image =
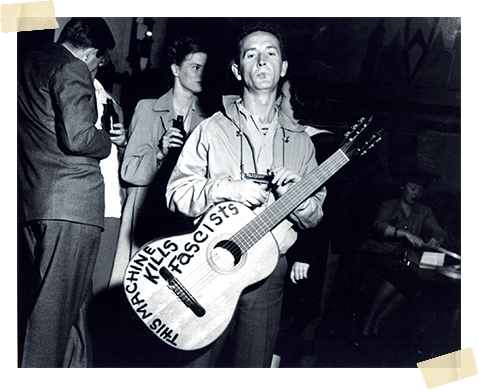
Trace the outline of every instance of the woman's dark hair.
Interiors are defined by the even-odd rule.
[[[105,20],[102,18],[72,18],[65,26],[62,31],[58,40],[58,43],[69,43],[76,49],[93,48],[98,49],[96,56],[101,57],[106,53],[108,49],[113,49],[115,45],[115,41],[111,31]]]
[[[179,66],[183,63],[188,55],[198,53],[207,53],[206,47],[201,43],[190,37],[182,37],[174,42],[168,49],[168,56],[171,64],[175,64]]]
[[[310,76],[297,76],[289,79],[290,91],[290,103],[296,119],[302,124],[317,124],[319,119],[320,113],[324,108],[324,96],[323,87],[320,80],[316,77]]]

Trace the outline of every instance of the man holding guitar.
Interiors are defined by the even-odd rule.
[[[228,202],[228,209],[219,207],[218,214],[211,214],[197,238],[205,237],[216,227],[212,222],[227,220],[231,216],[242,213],[234,204],[245,205],[257,215],[284,195],[292,185],[298,182],[308,173],[317,167],[314,147],[307,134],[296,126],[279,108],[277,102],[277,92],[280,79],[286,75],[288,65],[279,36],[265,28],[257,28],[242,35],[239,41],[237,57],[231,69],[234,75],[243,85],[242,96],[227,96],[223,98],[224,112],[219,112],[202,122],[186,142],[181,155],[169,181],[166,196],[169,208],[191,217],[200,217],[217,204]],[[296,230],[315,227],[322,217],[322,205],[327,192],[323,186],[292,210],[287,218],[280,220],[270,233],[274,248],[258,251],[253,248],[237,262],[253,263],[252,273],[265,274],[243,289],[238,300],[227,301],[218,296],[219,311],[237,306],[227,329],[211,344],[202,349],[199,357],[192,362],[191,367],[210,367],[214,366],[227,337],[231,336],[232,367],[270,367],[280,320],[284,279],[287,269],[285,254],[295,241],[297,236]],[[175,280],[170,272],[163,270],[162,277],[171,283]],[[235,263],[231,268],[231,274],[249,266]],[[221,274],[229,273],[221,264],[211,264]],[[213,309],[205,308],[205,315],[202,307],[197,316],[206,318]],[[200,298],[191,304],[194,308],[202,303]],[[261,267],[269,267],[271,272],[262,272]],[[261,241],[252,245],[265,247]]]

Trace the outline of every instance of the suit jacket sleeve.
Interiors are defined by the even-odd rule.
[[[107,133],[95,127],[97,113],[95,92],[88,69],[82,62],[74,61],[61,66],[50,79],[50,86],[52,93],[52,101],[57,119],[57,134],[59,146],[66,154],[78,155],[100,159],[107,158],[111,150],[111,142]]]

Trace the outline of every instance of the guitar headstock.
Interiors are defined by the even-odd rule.
[[[363,117],[355,124],[351,128],[345,135],[345,137],[341,144],[340,149],[350,158],[356,155],[364,155],[378,143],[382,139],[381,135],[384,129],[382,129],[376,132],[366,139],[366,134],[363,134],[365,130],[370,124],[374,116],[371,116],[367,118]]]

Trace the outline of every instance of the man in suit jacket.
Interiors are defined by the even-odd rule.
[[[18,157],[19,275],[19,366],[24,367],[82,367],[92,364],[86,329],[86,304],[91,293],[91,278],[97,255],[104,218],[104,184],[98,161],[110,155],[111,141],[106,131],[96,128],[97,112],[94,86],[91,75],[102,63],[107,53],[116,44],[107,23],[102,18],[73,18],[65,26],[57,43],[50,43],[41,50],[31,53],[19,62],[18,75]]]

